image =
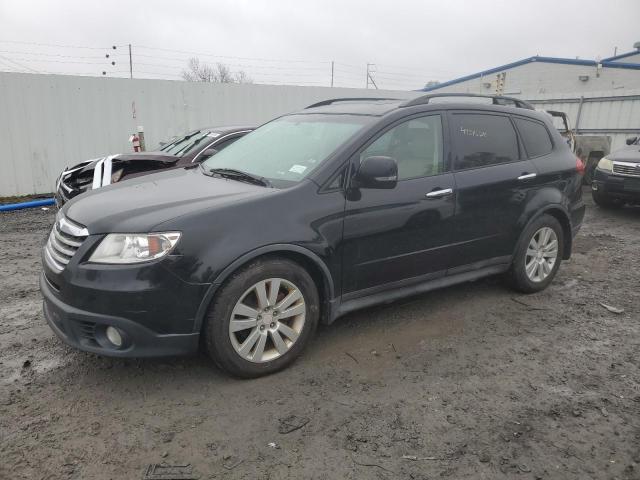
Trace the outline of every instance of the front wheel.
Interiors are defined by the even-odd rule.
[[[510,271],[510,283],[515,289],[524,293],[533,293],[543,290],[551,283],[557,272],[560,265],[564,247],[564,233],[561,225],[555,217],[545,214],[532,222],[524,231],[521,236]]]
[[[260,259],[232,276],[217,293],[208,313],[204,333],[204,342],[211,357],[221,368],[234,375],[247,378],[270,374],[287,366],[300,354],[315,332],[319,316],[319,299],[317,289],[310,275],[299,265],[288,259]]]

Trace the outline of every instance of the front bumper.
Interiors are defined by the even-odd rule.
[[[640,176],[626,176],[614,174],[596,168],[594,174],[592,185],[592,189],[605,196],[635,203],[640,203]]]
[[[40,288],[44,298],[43,307],[45,319],[56,334],[67,344],[80,350],[113,357],[146,357],[180,355],[192,353],[197,351],[199,342],[199,333],[171,334],[160,334],[138,323],[122,317],[101,314],[79,309],[64,303],[55,293],[55,288],[42,272],[40,279]],[[123,338],[123,345],[119,348],[109,342],[105,333],[108,326],[116,327],[121,333]]]

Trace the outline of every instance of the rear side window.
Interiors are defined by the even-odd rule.
[[[515,122],[520,134],[529,157],[536,157],[549,154],[552,150],[552,143],[548,132],[544,125],[534,121],[527,120],[520,118],[514,118]]]
[[[456,154],[455,168],[459,170],[477,168],[512,162],[519,160],[519,151],[516,133],[510,120],[506,116],[481,114],[452,114],[452,139]]]

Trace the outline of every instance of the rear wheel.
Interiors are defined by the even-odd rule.
[[[612,198],[608,196],[604,193],[599,190],[592,190],[592,196],[594,203],[601,207],[606,208],[619,208],[623,205],[619,200]]]
[[[209,310],[204,331],[204,340],[208,353],[219,366],[231,374],[242,377],[255,377],[272,373],[290,364],[302,351],[315,331],[319,316],[319,300],[316,286],[307,272],[297,264],[287,259],[268,259],[257,261],[233,275],[217,294]]]
[[[555,276],[560,265],[564,246],[564,236],[562,227],[555,217],[545,214],[532,222],[525,230],[521,236],[509,274],[511,284],[515,289],[524,293],[533,293],[545,289],[552,281]]]

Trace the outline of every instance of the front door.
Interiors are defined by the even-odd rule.
[[[371,156],[382,155],[394,158],[398,166],[398,183],[394,189],[385,190],[361,188],[348,194],[344,226],[343,275],[343,294],[345,299],[353,298],[443,275],[448,267],[448,247],[455,204],[455,189],[453,176],[444,163],[447,154],[441,114],[430,114],[399,122],[382,133],[360,152],[355,163]]]

